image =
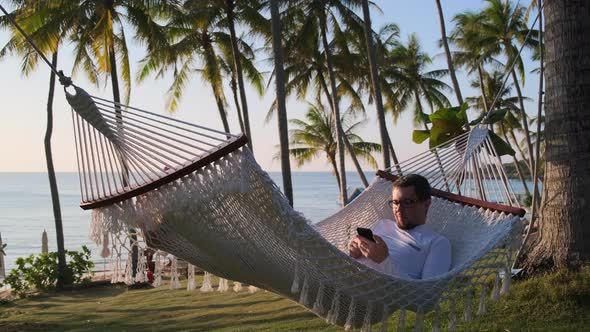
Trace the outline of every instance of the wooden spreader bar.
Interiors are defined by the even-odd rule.
[[[432,195],[436,197],[442,198],[453,202],[465,205],[488,209],[493,211],[502,212],[523,217],[527,213],[524,209],[516,207],[495,203],[493,203],[473,198],[463,196],[438,189],[432,188]],[[375,174],[382,178],[393,182],[399,178],[399,176],[394,175],[386,171],[380,170]]]
[[[185,167],[175,171],[151,182],[147,182],[140,186],[116,195],[108,196],[102,199],[85,202],[80,203],[80,207],[85,210],[98,208],[106,206],[138,196],[167,184],[193,172],[218,160],[232,152],[237,150],[247,144],[248,140],[246,136],[242,134],[236,138],[231,140],[230,143],[214,151],[195,161],[191,164]]]

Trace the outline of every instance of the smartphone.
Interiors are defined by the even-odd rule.
[[[368,228],[364,228],[358,227],[357,230],[358,235],[359,235],[373,242],[375,242],[373,235],[372,230]]]

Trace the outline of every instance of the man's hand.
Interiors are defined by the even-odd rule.
[[[350,256],[356,259],[357,259],[363,256],[361,252],[359,247],[359,243],[355,237],[350,241],[348,246],[349,248],[349,252]]]
[[[388,256],[388,248],[384,241],[383,241],[381,237],[374,235],[375,243],[369,240],[357,235],[353,241],[358,243],[358,247],[360,251],[363,256],[368,258],[377,263],[383,262]]]

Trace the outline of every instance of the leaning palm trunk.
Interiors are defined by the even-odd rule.
[[[227,113],[226,113],[223,99],[218,95],[216,90],[213,84],[211,84],[211,87],[213,91],[221,121],[225,132],[228,133],[230,132],[229,124],[227,118]]]
[[[356,155],[351,143],[346,135],[343,135],[343,140],[355,167],[360,178],[363,183],[364,187],[367,188],[369,184]],[[328,90],[323,77],[320,77],[320,83],[327,97],[331,102],[332,98]],[[331,108],[333,116],[335,117],[335,109],[332,103],[330,103]]]
[[[532,201],[531,222],[525,241],[527,240],[538,213],[540,197],[538,188],[539,176],[539,169],[541,160],[540,156],[541,132],[541,118],[543,109],[544,85],[543,78],[544,80],[544,65],[543,32],[543,16],[541,12],[539,15],[539,45],[540,63],[538,100],[537,127],[537,137],[535,149],[535,161],[533,176],[534,179],[533,184],[534,192]],[[538,0],[539,11],[542,7],[542,0]]]
[[[440,0],[435,0],[438,11],[440,25],[442,38],[442,42],[445,52],[447,62],[453,86],[456,96],[457,100],[460,105],[463,104],[463,100],[459,84],[457,78],[450,51],[446,34],[446,30],[442,8],[441,3],[440,5]]]
[[[331,167],[332,165],[333,172],[337,182],[339,193],[341,184],[340,179],[340,175],[338,171],[338,167],[336,161],[335,155],[333,155],[329,154],[328,157]]]
[[[588,141],[590,134],[590,115],[586,105],[590,104],[590,85],[587,74],[590,69],[590,64],[586,59],[590,58],[590,43],[579,36],[589,36],[590,30],[587,17],[590,17],[590,8],[584,0],[559,1],[545,1],[546,32],[545,30],[547,58],[545,70],[546,85],[545,110],[546,114],[545,131],[546,152],[545,157],[545,172],[537,241],[525,260],[525,271],[531,274],[538,274],[565,267],[577,270],[590,261],[590,225],[587,221],[588,202],[590,202],[590,170],[588,159],[590,148]]]
[[[234,103],[236,108],[236,112],[238,117],[240,128],[243,133],[245,133],[245,128],[241,112],[241,108],[239,103],[235,77],[235,74],[232,74],[232,78],[230,84],[232,92]]]
[[[242,109],[245,132],[248,138],[250,151],[253,151],[252,138],[250,129],[248,107],[244,84],[242,69],[240,58],[240,52],[238,46],[234,23],[235,24],[234,10],[235,6],[234,0],[226,0],[226,12],[230,34],[232,54],[234,63],[234,68],[237,78],[241,102],[241,109]]]
[[[528,117],[525,110],[522,93],[519,82],[514,69],[512,69],[511,73],[515,86],[519,102],[519,105],[522,119],[522,123],[523,129],[525,133],[525,136],[529,158],[529,169],[533,170],[534,161],[533,150],[532,144],[530,136],[530,132],[528,128],[528,123],[527,119]],[[533,172],[531,170],[531,176],[533,176]]]
[[[389,151],[386,147],[388,134],[385,119],[384,107],[383,106],[381,88],[377,66],[376,51],[373,43],[371,22],[369,9],[368,0],[363,0],[362,3],[365,35],[367,48],[369,56],[370,76],[374,94],[377,111],[377,115],[381,139],[383,163],[385,169],[390,168],[390,162]]]
[[[293,206],[293,192],[291,178],[291,173],[289,159],[288,127],[285,102],[286,98],[285,85],[285,77],[283,59],[283,53],[281,37],[281,25],[278,6],[278,0],[270,0],[270,4],[272,27],[272,37],[275,68],[275,77],[277,100],[277,113],[279,133],[281,157],[281,166],[283,181],[283,190],[285,195],[289,201],[290,205]]]
[[[120,96],[117,67],[115,50],[113,45],[110,45],[109,50],[110,71],[112,88],[113,95],[113,99],[117,105],[115,110],[116,114],[117,122],[118,126],[118,130],[122,131],[123,125],[123,119],[120,107],[121,101]],[[131,259],[131,266],[132,276],[135,277],[137,269],[138,261],[138,255],[139,255],[137,246],[132,246]],[[129,173],[129,169],[127,165],[127,161],[125,159],[122,166],[124,166],[122,171],[124,174],[124,178],[128,178]],[[129,233],[132,234],[131,239],[132,243],[137,243],[137,238],[136,233],[134,229],[129,229]],[[124,137],[124,133],[121,131],[121,137]]]
[[[511,130],[510,132],[510,136],[519,153],[520,156],[525,163],[529,172],[529,174],[533,174],[533,172],[530,168],[530,163],[528,159],[526,158],[525,154],[520,145],[514,133],[515,132]]]
[[[530,192],[527,184],[517,159],[513,154],[512,158],[518,175],[521,182],[522,183],[526,193],[526,195],[530,195]],[[510,142],[510,141],[507,134],[505,130],[503,129],[504,132],[503,135],[506,142]]]
[[[66,262],[63,229],[58,187],[53,163],[51,145],[51,139],[53,127],[53,104],[56,79],[56,74],[51,71],[47,107],[47,126],[44,141],[47,169],[51,194],[53,211],[55,222],[57,246],[58,260],[57,287],[60,288],[67,284],[71,283],[71,280],[67,280]],[[56,49],[52,56],[52,65],[57,68],[58,53]]]
[[[321,36],[324,48],[330,83],[330,87],[332,92],[332,102],[335,114],[334,118],[337,136],[337,147],[340,170],[340,177],[341,183],[340,190],[343,206],[348,203],[346,178],[345,161],[344,146],[343,141],[344,131],[343,131],[340,117],[339,102],[338,94],[336,86],[336,80],[332,62],[331,54],[326,32],[326,20],[325,17],[321,20]]]
[[[478,77],[482,102],[485,114],[488,114],[489,110],[485,93],[485,87],[483,77],[483,70],[481,64],[478,64],[477,67],[478,73]]]

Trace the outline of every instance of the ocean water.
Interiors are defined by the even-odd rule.
[[[13,268],[16,258],[41,253],[41,239],[43,230],[47,230],[49,241],[49,251],[56,251],[55,227],[48,181],[46,173],[0,173],[0,232],[3,243],[7,243],[5,262],[7,272]],[[82,210],[79,206],[80,198],[79,182],[77,173],[57,173],[66,250],[80,250],[82,245],[87,245],[92,252],[98,270],[102,267],[103,259],[99,256],[100,248],[88,239],[91,212]],[[295,209],[302,213],[313,223],[318,222],[336,212],[340,208],[337,202],[338,194],[337,184],[330,172],[293,172],[293,180]],[[356,173],[347,171],[347,181],[351,192],[356,187],[362,187],[361,182]],[[271,178],[281,187],[282,180],[279,172],[270,172]],[[513,188],[518,193],[524,191],[519,181],[512,181]],[[370,183],[374,175],[367,172],[367,177]]]

